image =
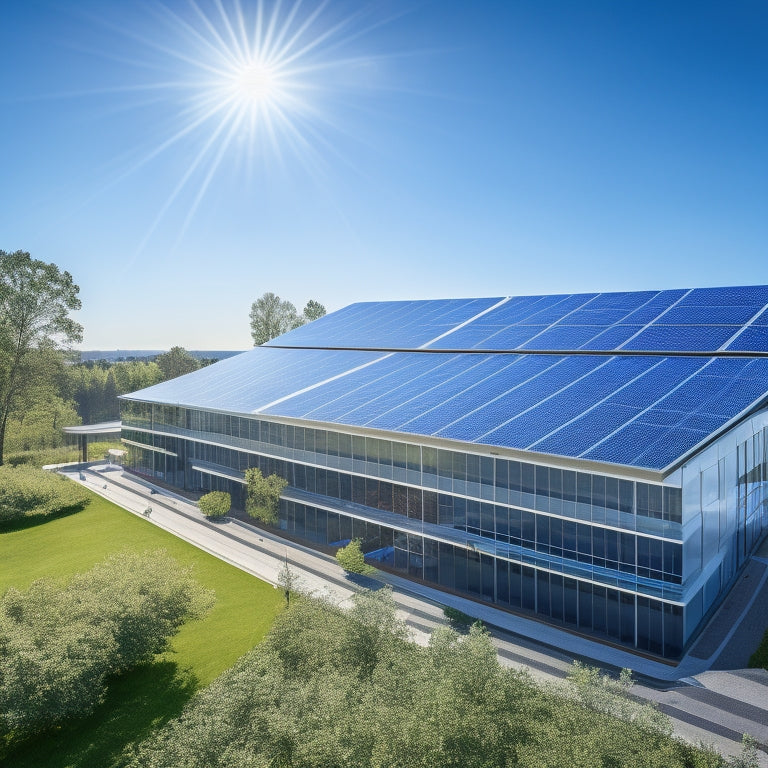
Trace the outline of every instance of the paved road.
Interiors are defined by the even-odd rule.
[[[354,592],[364,586],[378,587],[382,582],[391,585],[400,616],[406,621],[416,642],[426,643],[432,629],[445,623],[442,606],[450,605],[485,621],[490,627],[501,662],[512,667],[528,669],[534,678],[547,682],[562,681],[575,657],[612,671],[628,666],[634,668],[639,682],[633,687],[633,694],[656,704],[671,717],[675,733],[692,742],[712,743],[727,756],[739,753],[742,733],[750,733],[761,744],[760,765],[768,768],[768,673],[753,670],[715,671],[715,659],[728,644],[726,640],[711,659],[686,658],[677,666],[662,664],[574,635],[542,623],[526,619],[386,573],[376,580],[349,579],[332,558],[230,518],[214,523],[206,520],[192,503],[163,489],[151,496],[149,485],[113,466],[91,465],[81,481],[77,470],[64,473],[122,507],[141,516],[149,504],[153,508],[147,522],[167,530],[206,551],[274,585],[286,561],[297,575],[304,590],[326,595],[342,606],[348,604]],[[761,592],[743,612],[755,619],[748,609],[762,609]]]

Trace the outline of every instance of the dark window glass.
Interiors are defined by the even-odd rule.
[[[455,452],[452,453],[453,470],[453,479],[465,481],[466,479],[466,454]]]
[[[496,463],[496,468],[495,483],[496,487],[503,489],[508,489],[509,485],[509,462],[497,458]]]
[[[439,560],[438,564],[439,572],[439,583],[444,587],[451,589],[455,588],[454,554],[453,556],[454,547],[446,543],[438,542]]]
[[[549,575],[546,571],[536,570],[537,594],[536,596],[537,602],[536,612],[540,615],[548,617],[551,615],[550,597],[549,590]]]
[[[605,480],[605,505],[607,508],[617,510],[619,507],[619,482],[617,478],[606,477]]]
[[[373,508],[377,508],[379,500],[379,490],[378,486],[379,484],[378,480],[371,478],[365,478],[366,494],[366,505]]]
[[[535,578],[535,570],[527,566],[522,566],[521,588],[522,608],[533,611],[536,609]]]
[[[635,536],[632,534],[620,533],[620,559],[622,563],[630,564],[634,566],[635,562]]]
[[[397,468],[404,469],[406,468],[407,460],[407,450],[405,444],[397,442],[392,442],[392,458],[393,466]]]
[[[327,495],[332,498],[339,498],[339,473],[329,471],[327,474]]]
[[[650,577],[650,556],[649,539],[639,535],[636,539],[637,563],[637,570],[638,576],[647,578]]]
[[[379,442],[379,464],[383,467],[392,467],[392,442],[383,440]]]
[[[508,463],[509,485],[509,490],[519,492],[522,490],[522,485],[521,472],[522,470],[520,462],[510,461]]]
[[[680,656],[682,652],[683,622],[682,623],[683,615],[682,607],[668,604],[663,604],[663,625],[664,647],[664,655],[672,658]]]
[[[605,482],[606,478],[600,475],[594,475],[592,478],[592,506],[605,507]]]
[[[550,547],[552,555],[562,556],[562,535],[563,523],[562,519],[553,517],[554,518],[550,518]]]
[[[398,514],[405,516],[407,515],[407,492],[406,487],[399,485],[393,485],[393,511]]]
[[[592,476],[585,473],[577,473],[577,502],[585,504],[592,504]]]
[[[481,523],[480,525],[483,535],[489,535],[493,538],[495,529],[494,520],[494,507],[492,504],[482,503],[480,508],[481,510]]]
[[[549,468],[547,467],[535,465],[535,482],[536,494],[540,496],[549,496]]]
[[[638,482],[636,485],[636,492],[637,514],[644,517],[649,517],[648,498],[648,484]]]
[[[577,621],[578,598],[577,593],[576,580],[567,577],[563,577],[563,619],[567,624],[576,625]]]
[[[651,570],[651,578],[660,580],[664,577],[662,575],[663,563],[663,541],[656,539],[649,539],[650,566]]]
[[[609,529],[605,529],[606,557],[608,567],[617,568],[619,559],[619,534],[617,531]]]
[[[521,510],[514,508],[509,508],[509,526],[510,544],[521,545],[522,534],[521,525]]]
[[[366,449],[365,438],[360,436],[352,436],[352,444],[353,460],[365,461],[366,457]]]
[[[481,457],[480,462],[480,473],[481,483],[486,486],[494,486],[494,460],[489,457]]]
[[[437,493],[425,490],[423,493],[423,519],[425,523],[438,523],[437,497]]]
[[[678,488],[664,487],[664,507],[665,511],[664,518],[665,519],[678,524],[682,522],[682,510],[681,489]]]
[[[509,536],[509,521],[508,508],[503,506],[497,505],[494,510],[495,518],[495,528],[497,536]]]
[[[509,586],[510,590],[509,595],[509,602],[511,607],[516,607],[518,608],[522,606],[522,601],[521,590],[522,586],[521,581],[521,565],[514,563],[509,563]]]
[[[339,496],[341,500],[351,501],[352,490],[351,489],[351,476],[346,474],[339,474]]]
[[[339,456],[348,459],[352,457],[352,437],[347,434],[339,434],[338,446]]]
[[[304,435],[305,451],[315,452],[315,430],[307,428],[306,427],[304,431]],[[262,440],[264,437],[263,430],[262,432]]]
[[[619,480],[619,510],[630,515],[634,512],[634,483],[626,480]]]
[[[315,433],[315,452],[324,456],[327,452],[327,433],[323,430],[317,430]]]
[[[480,483],[480,457],[475,455],[470,454],[466,456],[466,478],[468,482]]]
[[[323,469],[316,469],[316,493],[323,495],[327,495],[327,471]]]
[[[544,515],[536,515],[536,550],[545,553],[549,553],[549,518]]]
[[[388,511],[392,511],[393,505],[393,487],[391,483],[383,481],[379,483],[379,508]]]
[[[533,547],[535,540],[535,514],[522,510],[521,513],[521,534],[524,546]]]
[[[458,591],[467,592],[467,551],[462,548],[454,547],[454,565],[455,587]]]
[[[425,446],[422,446],[422,454],[423,472],[429,474],[437,474],[437,449]]]
[[[454,522],[453,511],[453,501],[452,497],[446,494],[439,494],[438,497],[439,524],[453,526]]]
[[[327,451],[328,455],[333,456],[338,456],[338,451],[339,437],[338,433],[334,432],[327,432]]]
[[[576,473],[572,471],[562,470],[562,498],[567,501],[576,502]]]
[[[565,557],[574,557],[577,546],[577,523],[571,521],[563,520],[563,548]]]
[[[559,499],[563,498],[563,490],[562,483],[563,475],[562,470],[550,468],[549,473],[549,493],[551,497]]]
[[[454,521],[454,528],[465,529],[467,525],[466,499],[459,497],[453,497]]]
[[[495,589],[495,577],[494,558],[488,555],[481,554],[481,568],[482,594],[485,599],[493,602]]]
[[[352,501],[359,504],[365,505],[366,499],[365,477],[352,476]]]
[[[610,637],[619,638],[621,633],[620,614],[619,591],[612,589],[606,589],[606,629],[607,633]]]
[[[563,585],[563,577],[557,574],[550,574],[551,615],[553,619],[560,621],[564,620],[564,611],[563,600],[564,596]]]
[[[422,493],[421,489],[408,487],[407,492],[408,518],[422,520]]]
[[[407,447],[407,469],[413,472],[421,472],[421,452],[419,446],[409,445]]]
[[[650,517],[662,520],[663,494],[662,486],[654,485],[648,485],[648,508]]]
[[[475,500],[467,500],[466,504],[467,526],[468,528],[472,528],[479,531],[481,526],[480,513],[480,502]]]
[[[578,626],[583,629],[589,630],[593,629],[592,620],[593,609],[592,604],[592,587],[589,583],[577,582],[578,598]]]
[[[471,550],[467,552],[467,590],[470,594],[481,595],[481,572],[480,553]]]
[[[438,450],[438,468],[440,476],[446,478],[452,478],[452,455],[450,451],[442,450]]]
[[[620,595],[620,638],[622,642],[627,643],[634,644],[635,632],[635,602],[634,595],[622,592]]]
[[[532,494],[535,492],[535,472],[534,465],[523,463],[521,465],[521,488],[522,492]]]
[[[582,524],[577,524],[578,557],[579,561],[586,562],[591,562],[592,548],[591,530],[589,525]]]
[[[605,567],[605,529],[595,526],[592,529],[592,540],[594,564],[598,566]]]
[[[495,560],[496,572],[496,602],[506,605],[509,604],[509,583],[508,562],[500,559]]]
[[[665,541],[663,545],[664,571],[669,574],[680,576],[682,575],[682,545],[675,543]]]

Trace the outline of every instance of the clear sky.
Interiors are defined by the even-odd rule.
[[[142,348],[243,349],[251,346],[248,315],[252,300],[270,290],[302,307],[312,297],[334,310],[353,301],[594,291],[768,283],[768,5],[762,0],[728,2],[488,0],[268,1],[234,0],[0,0],[0,250],[23,250],[70,271],[81,288],[84,349]]]

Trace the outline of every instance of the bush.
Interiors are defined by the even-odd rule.
[[[354,539],[345,546],[339,549],[336,554],[336,559],[340,566],[346,571],[350,573],[367,574],[371,574],[375,573],[375,569],[364,561],[364,555],[361,548],[361,543],[359,539]]]
[[[79,485],[59,475],[26,465],[16,467],[0,466],[0,521],[14,520],[32,516],[47,516],[81,510],[90,502],[91,496],[88,491]]]
[[[448,606],[443,609],[444,615],[452,625],[463,628],[466,628],[472,625],[476,622],[482,623],[473,617],[453,607]]]
[[[62,447],[57,449],[52,449],[32,450],[9,454],[5,458],[5,464],[14,467],[25,465],[29,465],[40,468],[47,465],[63,464],[77,462],[80,460],[80,453],[78,449],[73,447]]]
[[[198,506],[201,512],[208,518],[216,518],[224,516],[228,513],[231,507],[231,497],[229,493],[220,491],[212,491],[201,497],[198,502]]]
[[[247,485],[246,512],[252,517],[270,525],[277,525],[280,495],[288,484],[286,480],[275,474],[264,477],[261,471],[257,468],[251,468],[245,471],[245,477]]]
[[[204,590],[164,552],[142,554],[126,553],[116,555],[67,583],[38,579],[25,593],[11,587],[0,600],[0,738],[21,737],[52,726],[65,718],[89,713],[104,697],[107,675],[122,672],[150,659],[164,648],[185,620],[202,615],[212,604],[212,594]]]

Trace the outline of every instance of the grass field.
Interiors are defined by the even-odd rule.
[[[124,748],[147,735],[150,730],[177,715],[194,692],[233,664],[236,659],[260,641],[283,605],[281,591],[197,549],[142,519],[96,496],[84,511],[15,531],[0,533],[0,594],[10,586],[24,588],[40,577],[66,577],[86,570],[113,552],[164,549],[181,564],[192,565],[197,581],[216,592],[216,605],[204,619],[187,624],[173,640],[171,649],[148,664],[111,681],[107,699],[90,717],[73,721],[0,757],[0,764],[22,768],[105,768],[116,765]]]

